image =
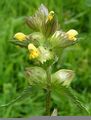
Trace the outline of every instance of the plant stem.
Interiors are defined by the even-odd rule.
[[[49,67],[46,72],[47,74],[47,85],[46,98],[46,115],[49,116],[50,116],[51,102],[51,71],[50,67]]]

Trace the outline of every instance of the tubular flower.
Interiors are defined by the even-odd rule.
[[[27,39],[27,36],[24,34],[20,32],[18,34],[17,32],[14,36],[14,38],[20,41],[23,41]]]
[[[75,37],[79,34],[78,33],[76,30],[72,29],[67,32],[66,33],[67,36],[69,40],[74,41],[76,41],[77,38]]]
[[[38,57],[39,55],[39,51],[38,50],[36,51],[37,50],[32,50],[29,55],[29,56],[30,59],[34,59]]]
[[[38,57],[39,55],[39,51],[34,45],[30,43],[28,46],[29,53],[29,57],[30,59],[34,59]]]
[[[50,11],[50,13],[48,15],[46,22],[51,21],[53,19],[54,15],[54,11]]]

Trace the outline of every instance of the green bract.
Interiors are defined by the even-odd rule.
[[[62,69],[56,72],[57,73],[52,74],[52,84],[54,82],[58,82],[60,85],[60,83],[64,86],[69,86],[74,77],[74,72],[72,70]]]
[[[34,30],[34,31],[38,31],[42,33],[43,33],[44,36],[47,37],[51,36],[58,28],[58,23],[56,18],[54,14],[53,17],[53,18],[50,22],[49,20],[47,21],[49,13],[47,8],[42,4],[39,8],[34,15],[35,16],[30,17],[26,17],[26,22],[30,28]]]
[[[34,30],[35,31],[41,31],[42,29],[43,24],[44,25],[46,17],[47,19],[48,14],[48,10],[42,3],[41,5],[35,13],[34,16],[30,17],[32,16],[28,17],[26,17],[26,22],[30,28]]]
[[[50,43],[51,43],[53,48],[58,48],[56,47],[61,48],[65,48],[71,45],[76,43],[76,41],[72,41],[68,40],[66,33],[62,31],[56,31],[51,38]]]
[[[46,72],[43,68],[35,66],[33,67],[26,68],[25,72],[26,76],[27,79],[30,85],[36,85],[40,86],[45,87],[46,83],[47,75],[46,76]]]

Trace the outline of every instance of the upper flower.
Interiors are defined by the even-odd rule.
[[[35,31],[37,31],[43,33],[43,35],[47,38],[51,36],[53,33],[54,35],[54,33],[58,28],[58,22],[54,14],[54,11],[52,11],[48,12],[48,10],[42,3],[41,5],[35,13],[34,15],[26,18],[26,22],[30,28],[34,30]]]
[[[31,59],[35,59],[43,64],[44,62],[54,60],[57,56],[59,59],[60,55],[60,51],[61,51],[65,48],[75,43],[76,39],[78,39],[75,37],[79,34],[78,33],[76,30],[72,29],[66,32],[63,32],[63,31],[59,29],[58,20],[57,21],[56,16],[53,10],[49,12],[47,8],[42,4],[38,9],[33,16],[30,16],[26,18],[26,22],[31,29],[35,31],[34,32],[28,35],[26,35],[20,32],[15,34],[14,37],[16,39],[13,43],[22,47],[28,48],[29,52],[29,58]]]
[[[72,29],[67,32],[66,33],[66,34],[68,38],[68,40],[70,40],[74,41],[78,38],[75,37],[79,34],[78,33],[76,30]]]

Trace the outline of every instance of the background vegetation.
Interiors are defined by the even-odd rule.
[[[15,33],[19,31],[21,31],[27,34],[31,32],[30,30],[25,23],[23,19],[26,16],[32,15],[40,4],[42,3],[46,5],[49,9],[49,10],[53,10],[56,12],[61,28],[66,31],[72,28],[73,28],[79,31],[79,43],[71,47],[66,49],[64,52],[63,58],[60,62],[61,65],[62,63],[62,68],[67,68],[72,69],[76,72],[76,76],[73,82],[72,83],[72,88],[77,91],[76,93],[77,95],[84,104],[89,110],[91,113],[91,58],[91,5],[91,1],[89,0],[35,0],[1,0],[0,3],[0,105],[10,102],[13,99],[20,95],[24,88],[28,86],[27,81],[25,81],[24,74],[24,68],[29,65],[26,54],[24,53],[25,51],[18,48],[13,45],[9,42],[12,38]],[[4,118],[13,117],[26,117],[43,115],[45,103],[43,93],[39,90],[36,95],[32,95],[15,103],[15,104],[5,108],[0,108],[0,117],[6,117]],[[55,102],[53,103],[54,107],[58,106],[59,115],[86,115],[88,114],[84,113],[78,109],[75,105],[73,105],[71,101],[64,98],[61,99],[54,95],[55,99]]]

